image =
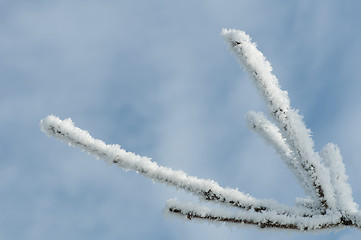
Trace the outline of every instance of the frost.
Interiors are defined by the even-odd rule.
[[[269,121],[263,113],[249,112],[247,116],[248,126],[266,140],[277,152],[299,181],[306,193],[307,199],[296,199],[296,206],[287,206],[270,199],[258,199],[234,189],[222,187],[212,180],[200,179],[166,167],[160,166],[147,157],[140,156],[124,150],[118,145],[109,145],[100,140],[95,139],[87,132],[75,126],[71,119],[62,120],[55,116],[51,115],[41,121],[41,130],[47,134],[61,140],[70,145],[77,147],[109,164],[114,164],[126,170],[132,170],[156,182],[164,183],[192,193],[201,199],[214,203],[219,203],[217,209],[191,203],[184,203],[177,200],[168,200],[166,208],[168,212],[191,219],[200,219],[213,222],[223,222],[254,225],[263,228],[275,228],[308,231],[348,226],[361,228],[361,216],[357,204],[353,201],[351,188],[347,181],[347,177],[341,155],[337,146],[333,144],[327,144],[323,149],[320,154],[314,150],[314,143],[311,137],[311,131],[307,129],[298,110],[292,108],[287,92],[280,88],[278,80],[272,72],[272,67],[247,34],[242,31],[230,29],[223,29],[221,33],[229,47],[249,75],[267,105],[269,114],[274,122]]]
[[[357,204],[353,201],[352,192],[351,186],[347,182],[348,177],[345,172],[345,167],[343,163],[339,148],[335,144],[329,143],[321,150],[321,156],[326,165],[330,170],[331,179],[331,183],[334,187],[337,208],[345,213],[351,212],[353,213],[357,211]]]
[[[102,159],[107,163],[114,164],[126,170],[133,170],[140,174],[149,178],[156,182],[164,183],[188,191],[197,195],[206,200],[215,201],[243,209],[254,209],[259,210],[276,209],[280,212],[291,214],[310,214],[309,210],[289,207],[281,204],[273,200],[259,200],[254,198],[235,189],[223,188],[218,185],[215,181],[211,180],[200,179],[195,177],[189,176],[183,172],[160,166],[149,158],[140,156],[124,150],[118,145],[106,145],[103,141],[92,138],[88,132],[76,127],[70,119],[62,120],[55,116],[51,115],[41,121],[41,129],[48,135],[53,136],[61,140],[70,145],[78,147],[84,151],[98,158]]]

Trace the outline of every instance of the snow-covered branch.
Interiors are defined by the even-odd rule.
[[[100,140],[94,139],[88,132],[76,127],[70,119],[63,120],[51,115],[40,121],[41,128],[46,134],[61,140],[111,164],[134,171],[157,182],[164,183],[189,192],[197,196],[201,199],[222,205],[223,208],[212,209],[190,203],[183,203],[176,200],[167,201],[167,211],[173,214],[184,216],[188,219],[202,219],[208,221],[215,221],[254,225],[264,228],[277,228],[307,231],[346,226],[352,226],[361,228],[361,214],[358,210],[357,205],[353,200],[351,188],[347,181],[347,177],[341,155],[337,146],[333,144],[326,145],[319,155],[314,149],[314,143],[307,128],[297,110],[291,108],[287,92],[281,90],[277,78],[273,75],[271,65],[257,48],[248,35],[241,31],[223,29],[222,34],[231,51],[235,54],[241,64],[249,74],[267,104],[269,113],[273,119],[274,124],[261,113],[249,112],[247,118],[250,128],[256,132],[268,142],[277,152],[299,181],[308,198],[303,199],[296,199],[296,206],[292,207],[281,204],[271,199],[257,199],[235,189],[220,187],[215,181],[202,179],[188,175],[184,172],[161,166],[154,162],[150,158],[137,155],[126,151],[118,145],[109,145]]]
[[[301,175],[307,176],[304,186],[307,187],[306,191],[317,203],[318,201],[324,210],[335,208],[335,201],[332,187],[330,183],[329,174],[320,161],[320,157],[314,150],[314,143],[310,136],[310,132],[303,123],[302,119],[297,110],[291,108],[287,92],[281,90],[277,78],[273,75],[271,65],[257,48],[255,43],[253,43],[248,35],[241,31],[237,30],[229,30],[223,29],[222,34],[228,44],[230,49],[237,57],[241,65],[245,67],[251,78],[267,104],[269,112],[273,117],[282,133],[283,137],[297,160],[299,166],[298,170]]]
[[[280,132],[279,128],[266,118],[263,113],[250,111],[247,115],[247,119],[249,126],[249,128],[257,133],[266,140],[266,142],[270,144],[277,152],[282,158],[286,164],[292,169],[297,169],[297,163],[293,156],[293,155],[287,144],[283,138]]]
[[[195,218],[196,219],[202,219],[210,221],[255,225],[262,228],[277,228],[294,230],[307,231],[317,230],[343,226],[342,216],[339,212],[331,215],[315,215],[311,217],[310,216],[290,215],[281,215],[273,211],[264,212],[260,213],[252,211],[243,211],[243,210],[235,212],[229,211],[222,209],[213,209],[203,206],[190,203],[184,203],[174,199],[167,201],[167,208],[171,213],[187,217],[189,219]]]
[[[321,151],[320,155],[325,163],[325,165],[330,169],[331,183],[334,188],[337,208],[345,213],[353,213],[357,211],[357,204],[353,200],[351,186],[347,182],[348,177],[345,172],[345,167],[343,163],[341,154],[339,149],[337,145],[330,143],[328,143]]]
[[[273,210],[283,214],[295,214],[300,215],[311,214],[311,210],[306,209],[289,207],[281,204],[273,200],[262,200],[256,199],[235,189],[225,188],[220,187],[215,181],[211,180],[200,179],[196,177],[189,176],[182,171],[177,171],[166,167],[160,166],[149,158],[140,156],[124,150],[118,145],[107,145],[102,141],[94,138],[87,132],[75,126],[71,119],[61,120],[55,116],[51,115],[44,119],[40,123],[42,131],[49,135],[59,139],[70,145],[77,147],[88,153],[104,160],[109,164],[114,164],[127,170],[133,170],[155,181],[171,185],[177,188],[186,190],[200,197],[205,200],[214,201],[243,209],[259,212]]]

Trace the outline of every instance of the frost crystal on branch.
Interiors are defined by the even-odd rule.
[[[361,227],[361,216],[357,204],[353,201],[351,188],[347,181],[347,177],[341,155],[337,146],[333,144],[327,144],[319,154],[314,149],[314,143],[298,111],[291,107],[287,92],[281,90],[277,79],[272,72],[272,67],[247,34],[238,30],[229,30],[223,29],[222,34],[231,51],[235,54],[241,64],[249,74],[255,85],[266,102],[270,115],[275,123],[270,122],[262,113],[249,112],[247,118],[250,128],[266,140],[277,152],[299,181],[308,196],[306,199],[296,199],[296,206],[286,206],[270,199],[257,199],[235,189],[223,188],[212,180],[199,179],[188,175],[181,171],[176,171],[166,167],[160,166],[149,158],[140,156],[124,150],[118,145],[107,145],[103,141],[92,138],[88,132],[76,127],[70,119],[63,120],[51,115],[41,121],[41,130],[47,134],[79,148],[95,156],[125,169],[133,170],[157,182],[164,183],[189,192],[204,200],[220,204],[226,207],[213,209],[191,203],[183,203],[176,200],[168,200],[166,209],[171,213],[189,218],[202,219],[208,221],[215,221],[254,225],[264,228],[276,228],[306,231],[346,226]],[[231,212],[226,208],[237,209]]]

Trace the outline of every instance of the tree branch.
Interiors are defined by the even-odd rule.
[[[247,210],[252,210],[258,212],[273,210],[282,213],[303,215],[307,214],[311,214],[311,210],[300,208],[292,208],[279,203],[273,200],[266,199],[262,200],[256,199],[247,194],[245,194],[234,189],[220,187],[215,181],[200,179],[188,175],[181,171],[176,171],[172,169],[160,166],[149,158],[140,156],[130,152],[127,152],[118,145],[108,145],[100,140],[92,138],[88,132],[74,126],[70,118],[63,121],[56,117],[51,115],[41,121],[41,129],[47,134],[61,140],[70,145],[78,147],[84,151],[97,157],[103,159],[109,164],[114,164],[125,169],[133,170],[155,181],[167,184],[187,191],[199,196],[204,200],[213,201]]]
[[[319,214],[311,216],[302,216],[278,214],[274,212],[265,212],[259,213],[251,211],[241,211],[233,212],[217,209],[212,209],[202,206],[189,203],[183,203],[173,199],[172,200],[168,200],[166,208],[171,213],[181,216],[183,216],[190,220],[193,219],[201,219],[209,221],[223,222],[227,223],[244,224],[254,225],[261,228],[271,228],[286,229],[304,231],[312,231],[346,226],[350,226],[360,228],[358,224],[346,218],[339,213],[327,214],[325,215]]]
[[[133,170],[155,181],[173,186],[179,189],[183,189],[203,199],[233,210],[212,209],[190,203],[186,204],[173,200],[168,201],[167,206],[168,211],[177,215],[185,216],[189,219],[200,219],[241,224],[255,225],[264,228],[275,228],[308,231],[338,227],[350,226],[361,228],[361,214],[353,200],[351,188],[347,181],[347,177],[338,146],[331,144],[326,145],[320,155],[314,151],[314,144],[310,134],[297,110],[291,108],[287,92],[281,90],[277,78],[273,75],[271,65],[251,41],[250,37],[241,31],[223,29],[222,33],[231,50],[235,53],[238,59],[248,72],[268,106],[268,111],[275,121],[277,126],[272,123],[260,113],[249,112],[248,121],[251,127],[273,146],[301,183],[310,198],[302,199],[296,199],[296,207],[289,207],[272,200],[266,199],[260,200],[234,189],[220,187],[216,182],[189,176],[183,172],[160,166],[149,158],[140,156],[124,150],[118,145],[107,145],[103,141],[92,138],[88,132],[74,126],[73,122],[69,118],[63,121],[52,115],[41,121],[41,129],[47,134],[79,148],[86,152],[104,160],[109,164],[114,164],[125,169]]]
[[[347,182],[348,177],[345,172],[345,167],[343,163],[339,148],[335,144],[329,143],[321,151],[321,156],[325,163],[326,167],[328,167],[330,171],[331,183],[334,188],[335,195],[337,207],[337,209],[346,212],[356,212],[358,206],[353,200],[351,186]]]
[[[300,115],[296,111],[290,107],[290,101],[287,93],[280,88],[277,78],[273,75],[271,65],[257,48],[255,43],[252,43],[250,37],[242,31],[236,30],[229,30],[223,29],[222,34],[231,51],[235,54],[240,63],[246,69],[268,106],[269,111],[277,123],[279,128],[290,149],[294,154],[301,167],[302,174],[307,176],[305,187],[306,192],[309,192],[312,198],[319,203],[324,213],[329,209],[335,208],[335,200],[332,186],[330,184],[330,177],[326,168],[321,164],[319,155],[313,151],[314,145],[313,141],[310,137],[310,132],[305,126]]]

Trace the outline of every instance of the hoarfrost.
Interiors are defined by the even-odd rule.
[[[298,110],[292,108],[287,92],[281,89],[277,78],[272,72],[271,65],[245,32],[232,29],[223,29],[221,34],[230,49],[247,72],[267,105],[269,114],[273,118],[274,124],[261,113],[249,112],[247,118],[250,128],[260,135],[274,148],[299,181],[308,196],[304,199],[296,199],[296,206],[292,207],[281,204],[271,199],[257,199],[236,189],[224,188],[212,180],[200,179],[166,167],[160,166],[147,157],[140,156],[124,150],[118,145],[109,145],[100,140],[94,139],[88,132],[76,127],[70,119],[61,120],[55,116],[51,115],[41,121],[41,128],[46,134],[59,139],[70,145],[77,147],[97,158],[102,159],[109,164],[114,164],[126,170],[132,170],[157,182],[164,183],[192,193],[202,200],[218,203],[218,208],[210,208],[203,205],[181,202],[174,199],[167,202],[166,210],[171,213],[186,217],[188,219],[200,219],[213,222],[224,222],[255,225],[262,228],[276,228],[306,231],[344,227],[345,226],[361,227],[361,214],[358,210],[357,204],[353,201],[351,188],[347,181],[347,177],[341,155],[337,146],[333,144],[327,144],[322,150],[320,154],[314,150],[314,143],[311,137],[311,131],[307,129]]]

